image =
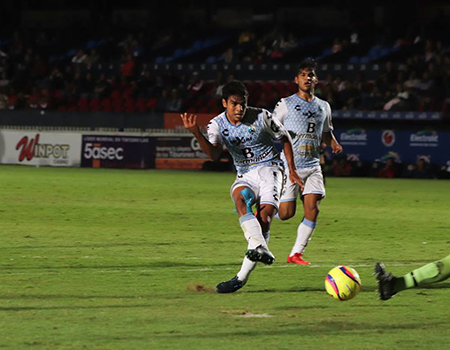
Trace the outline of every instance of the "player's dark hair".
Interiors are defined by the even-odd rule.
[[[224,86],[222,90],[222,98],[226,100],[231,96],[236,95],[244,98],[248,97],[248,91],[245,85],[240,81],[236,80],[233,80],[224,85]]]
[[[302,61],[300,63],[297,70],[297,74],[306,69],[316,71],[317,67],[317,63],[313,58],[309,57],[307,58],[306,58]]]

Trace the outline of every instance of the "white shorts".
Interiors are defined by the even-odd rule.
[[[309,194],[318,194],[322,196],[322,200],[326,196],[325,189],[321,167],[320,166],[312,167],[311,168],[297,169],[297,173],[303,181],[304,185],[304,191],[300,194],[303,196]],[[296,201],[299,193],[299,185],[290,181],[289,176],[289,172],[287,168],[284,177],[284,184],[281,198],[281,202],[290,201]]]
[[[244,174],[237,176],[235,181],[231,187],[230,191],[231,197],[234,190],[239,187],[247,187],[252,191],[255,197],[254,203],[252,205],[258,202],[261,204],[272,204],[278,211],[282,187],[283,185],[283,171],[281,167],[277,166],[260,166]]]

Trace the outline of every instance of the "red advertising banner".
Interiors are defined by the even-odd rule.
[[[165,113],[164,116],[164,128],[167,129],[181,129],[183,128],[183,124],[181,118],[180,113]],[[201,114],[196,114],[197,116],[197,122],[201,129],[206,129],[206,127],[210,120],[216,116],[216,114],[203,114],[199,113]]]

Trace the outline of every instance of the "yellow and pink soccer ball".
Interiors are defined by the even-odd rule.
[[[337,300],[344,301],[349,300],[355,297],[359,292],[361,288],[361,281],[359,275],[356,270],[347,266],[341,265],[335,267],[329,271],[325,279],[325,285],[327,293]]]

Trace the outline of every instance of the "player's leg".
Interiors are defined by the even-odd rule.
[[[408,273],[402,277],[396,277],[387,271],[382,263],[377,263],[375,267],[375,273],[379,286],[379,295],[381,300],[388,300],[397,293],[406,289],[421,287],[446,280],[450,277],[450,255],[442,259],[425,265]]]
[[[258,177],[260,193],[257,218],[261,226],[263,235],[267,238],[270,234],[270,226],[273,219],[278,210],[280,197],[283,185],[283,171],[277,166],[263,166],[258,168]],[[249,249],[246,254],[249,259],[253,261],[260,261],[267,264],[273,263],[274,257],[270,251],[258,251],[258,249]]]
[[[250,239],[248,239],[249,242],[248,249],[242,263],[241,268],[237,275],[230,280],[219,283],[216,287],[216,291],[219,293],[231,293],[235,292],[243,287],[247,282],[249,278],[251,273],[256,267],[258,261],[265,262],[271,260],[273,263],[273,256],[267,248],[267,252],[261,246],[255,248],[251,248],[250,243]],[[269,234],[267,231],[263,236],[267,247],[269,240]],[[247,224],[243,225],[244,234],[246,234],[246,230],[251,229],[251,225]],[[262,215],[265,216],[265,211],[261,211]],[[264,255],[260,252],[264,250]],[[261,226],[259,226],[259,230],[261,230]],[[246,255],[250,254],[250,258]],[[251,257],[255,261],[250,260]]]
[[[248,243],[248,249],[255,249],[260,246],[267,246],[262,233],[261,225],[253,213],[251,207],[255,203],[256,199],[254,191],[248,187],[244,186],[238,186],[232,190],[232,197],[235,203],[236,208],[239,217],[239,221],[245,237]]]
[[[237,279],[240,281],[244,282],[244,284],[247,282],[252,271],[256,268],[257,264],[257,262],[252,261],[246,256],[245,256],[240,270],[237,274]],[[264,236],[267,246],[269,242],[269,236],[270,236],[267,232]]]
[[[325,195],[325,190],[323,182],[323,177],[319,166],[314,168],[302,170],[301,175],[304,180],[305,186],[302,197],[304,209],[304,217],[297,229],[297,235],[296,240],[287,260],[287,262],[302,265],[309,265],[310,263],[303,259],[304,252],[315,230],[319,213],[319,205],[321,200]]]
[[[299,187],[297,183],[292,183],[289,178],[288,170],[287,169],[284,175],[282,194],[280,200],[279,209],[277,217],[282,220],[287,220],[295,216],[297,203],[297,199],[299,191]]]
[[[269,234],[270,223],[278,207],[278,202],[282,185],[282,173],[278,168],[266,167],[260,167],[249,173],[239,180],[234,183],[231,190],[233,200],[234,200],[244,234],[248,242],[248,249],[240,270],[236,276],[232,279],[218,284],[216,288],[217,292],[222,293],[231,293],[236,291],[244,286],[259,260],[267,265],[273,263],[274,257],[268,248]],[[253,214],[251,208],[254,203],[258,203],[258,220]],[[264,195],[259,194],[263,189]]]
[[[259,189],[253,178],[255,174],[249,173],[242,178],[236,181],[232,186],[231,191],[231,195],[236,207],[238,214],[240,223],[245,237],[248,242],[248,249],[261,249],[260,247],[265,246],[268,252],[267,244],[262,233],[261,226],[252,211],[252,207],[257,201],[257,197],[259,193]],[[256,262],[252,261],[245,256],[240,270],[237,275],[230,280],[219,283],[216,287],[217,293],[232,293],[242,288],[246,283],[251,273],[256,266]]]
[[[272,205],[268,204],[261,204],[258,209],[257,219],[260,225],[262,232],[263,237],[265,238],[266,244],[265,246],[260,246],[256,248],[249,247],[245,255],[252,261],[257,262],[259,261],[269,265],[274,262],[275,258],[268,248],[267,242],[270,235],[270,225],[277,210],[277,208]]]

